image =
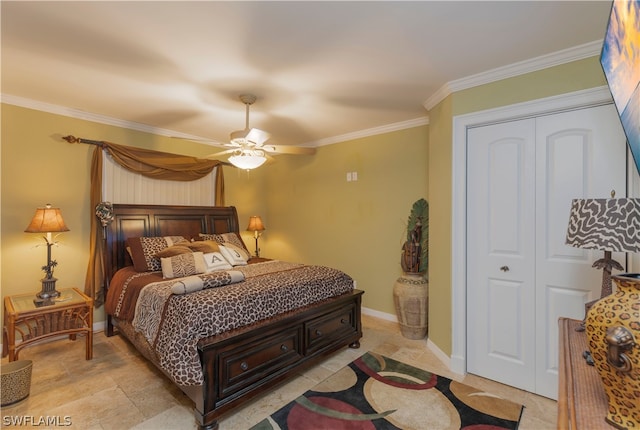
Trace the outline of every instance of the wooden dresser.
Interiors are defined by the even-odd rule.
[[[559,383],[558,406],[558,418],[557,429],[563,429],[577,430],[616,429],[605,421],[608,405],[607,400],[600,377],[595,367],[588,365],[583,357],[583,352],[588,350],[586,335],[584,331],[578,333],[575,329],[579,326],[580,321],[566,318],[559,318]]]

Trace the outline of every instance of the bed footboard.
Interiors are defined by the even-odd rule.
[[[198,349],[203,368],[205,381],[201,395],[194,399],[196,420],[201,429],[214,430],[218,428],[218,418],[290,377],[294,373],[312,365],[332,353],[346,346],[358,349],[362,335],[361,314],[361,297],[364,291],[355,291],[277,317],[220,335],[201,340]],[[186,390],[187,395],[194,395]]]

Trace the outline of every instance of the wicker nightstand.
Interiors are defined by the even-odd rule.
[[[43,339],[56,336],[69,335],[70,339],[75,340],[77,333],[86,333],[86,359],[91,361],[93,350],[93,300],[75,288],[59,289],[61,294],[53,305],[37,307],[34,303],[35,294],[24,294],[5,297],[3,355],[9,354],[9,361],[17,360],[21,349]],[[17,336],[21,342],[16,345]]]

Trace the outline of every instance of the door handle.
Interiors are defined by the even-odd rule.
[[[500,270],[506,273],[507,272],[510,270],[508,266],[505,265],[505,266],[500,267]]]

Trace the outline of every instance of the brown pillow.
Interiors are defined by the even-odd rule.
[[[241,237],[238,233],[232,232],[233,233],[211,234],[206,234],[200,233],[199,235],[201,240],[212,240],[220,244],[231,243],[236,246],[243,248],[249,252]]]
[[[201,252],[206,253],[219,252],[220,250],[217,242],[210,240],[205,240],[201,241],[195,241],[185,245],[194,252]]]
[[[163,237],[136,237],[127,239],[127,244],[131,250],[131,255],[134,268],[137,272],[156,271],[161,271],[161,261],[155,255],[159,252],[177,243],[186,240],[181,236],[167,236]]]
[[[193,252],[191,248],[187,246],[181,244],[179,245],[175,245],[167,248],[155,254],[155,257],[160,258],[166,258],[171,257],[182,254],[189,253]]]

